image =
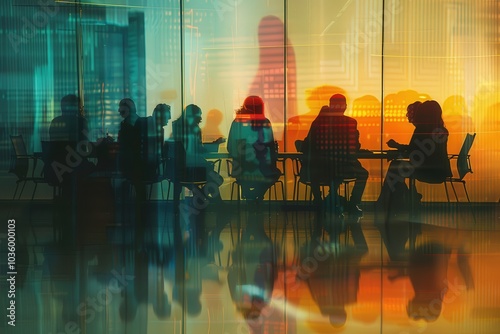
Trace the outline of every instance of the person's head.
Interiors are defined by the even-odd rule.
[[[60,105],[62,114],[64,115],[77,116],[79,112],[79,104],[80,100],[79,97],[73,94],[72,94],[64,96],[61,100],[61,104]]]
[[[418,107],[422,102],[418,101],[415,101],[407,106],[407,111],[406,116],[408,120],[408,122],[413,124],[415,119],[415,113]]]
[[[329,320],[331,325],[336,328],[338,328],[344,326],[346,322],[347,318],[347,314],[344,308],[342,307],[335,307],[335,308],[331,313],[329,316]]]
[[[346,99],[344,95],[340,94],[335,94],[333,95],[332,95],[329,101],[329,105],[333,112],[340,113],[344,113],[347,107]]]
[[[156,302],[153,303],[153,310],[156,316],[160,319],[165,319],[171,316],[171,309],[172,307],[170,302],[169,301],[168,296],[165,292],[161,291],[159,296],[157,296]]]
[[[192,104],[191,104],[187,106],[186,107],[184,111],[184,117],[187,124],[187,126],[194,126],[199,125],[200,122],[201,124],[202,118],[202,113],[201,108],[196,105]]]
[[[416,297],[408,302],[407,307],[407,316],[413,320],[423,320],[427,322],[431,322],[436,321],[439,317],[441,313],[442,309],[442,300],[438,297],[425,299]]]
[[[128,117],[132,114],[136,114],[136,108],[135,104],[133,100],[129,98],[125,98],[120,101],[118,111],[123,119],[125,119]]]
[[[246,113],[254,115],[264,115],[264,102],[261,97],[257,96],[249,96],[244,100],[243,107]]]
[[[162,127],[167,125],[169,120],[171,119],[171,108],[169,105],[163,104],[158,104],[155,108],[152,115],[155,120],[156,124],[158,124],[162,126]]]
[[[444,122],[442,118],[442,110],[438,102],[432,100],[428,100],[417,106],[414,116],[414,124],[427,127],[430,129],[444,128]]]

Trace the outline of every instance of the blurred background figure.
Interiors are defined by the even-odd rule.
[[[294,48],[290,40],[285,40],[285,28],[281,19],[275,16],[270,15],[262,18],[259,24],[258,30],[259,50],[259,67],[249,90],[249,95],[261,96],[266,101],[267,109],[266,113],[271,122],[276,125],[275,134],[275,138],[281,142],[284,128],[283,125],[287,118],[292,117],[297,115],[296,72],[296,64]],[[283,67],[283,59],[287,59],[287,66]]]
[[[317,117],[319,112],[333,94],[341,94],[347,97],[346,91],[340,87],[329,85],[323,85],[306,90],[306,98],[307,112],[299,115],[293,116],[288,119],[287,142],[287,151],[295,151],[295,140],[303,140],[307,135],[312,123]]]
[[[202,139],[203,143],[207,143],[216,141],[225,136],[220,129],[221,124],[223,119],[223,115],[221,111],[217,109],[212,109],[207,112],[205,124],[202,130]]]

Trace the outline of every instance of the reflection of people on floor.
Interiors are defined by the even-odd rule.
[[[458,295],[474,288],[474,280],[469,262],[470,252],[467,247],[470,236],[469,232],[464,233],[454,229],[438,227],[430,225],[423,225],[417,229],[421,235],[422,243],[416,242],[417,246],[404,246],[409,236],[415,238],[417,237],[409,235],[409,225],[403,221],[394,222],[385,224],[385,232],[388,239],[383,239],[391,261],[398,261],[389,266],[398,270],[389,272],[388,278],[391,282],[397,279],[409,278],[414,290],[414,297],[410,299],[407,305],[408,316],[416,321],[420,319],[430,322],[437,320],[442,311],[443,305],[457,302]],[[452,252],[456,252],[456,262],[450,259]],[[453,274],[457,268],[460,276]]]
[[[408,303],[407,308],[408,316],[415,320],[422,319],[428,322],[434,321],[438,319],[442,310],[443,298],[448,288],[447,274],[448,262],[451,250],[443,245],[438,243],[427,243],[419,246],[410,254],[409,263],[409,277],[415,293],[415,295]]]
[[[300,173],[311,181],[311,188],[316,204],[321,201],[320,185],[330,186],[330,192],[336,208],[340,204],[336,196],[338,187],[345,178],[356,178],[355,184],[347,208],[348,213],[359,214],[363,213],[359,207],[368,177],[368,173],[354,155],[360,150],[359,135],[357,128],[357,121],[350,117],[343,115],[347,107],[345,96],[336,93],[330,99],[330,107],[324,106],[313,123],[309,132],[302,145],[302,149],[304,153],[305,171]]]
[[[321,242],[319,233],[313,236],[312,240],[303,248],[302,263],[296,277],[306,281],[312,297],[317,304],[323,316],[328,317],[331,325],[337,328],[343,327],[347,320],[346,306],[356,304],[359,287],[360,270],[359,268],[361,259],[367,251],[366,241],[361,230],[357,228],[356,231],[355,244],[351,245],[338,242],[338,235],[330,235],[330,242]],[[309,270],[310,262],[311,258],[316,262],[315,270]],[[353,220],[350,225],[359,227],[358,217]]]
[[[448,132],[444,125],[441,108],[436,101],[426,101],[422,103],[417,103],[409,105],[409,120],[415,125],[415,129],[408,145],[402,145],[390,139],[387,143],[388,147],[399,149],[404,156],[410,160],[394,160],[389,166],[380,194],[377,207],[382,208],[387,215],[407,210],[409,204],[408,199],[412,197],[418,204],[421,196],[412,188],[413,195],[410,194],[404,179],[410,177],[422,182],[431,183],[441,183],[452,174],[447,152]],[[390,214],[389,209],[393,210]]]
[[[126,249],[124,249],[125,260],[124,267],[121,274],[133,277],[133,281],[129,282],[125,285],[124,285],[120,294],[121,298],[119,306],[119,312],[120,318],[127,328],[135,327],[139,326],[143,322],[146,315],[142,312],[139,312],[140,316],[136,321],[139,308],[139,301],[136,297],[141,294],[136,292],[136,288],[141,285],[147,285],[147,281],[145,282],[142,277],[134,277],[137,271],[135,268],[136,264],[140,264],[141,260],[136,261],[135,257],[137,256],[141,257],[140,253],[135,251],[130,252]]]
[[[198,241],[200,239],[197,235],[199,229],[192,226],[188,233],[182,232],[178,229],[173,231],[176,235],[174,237],[177,241],[176,246],[176,250],[174,258],[175,274],[172,296],[173,300],[180,305],[189,316],[195,316],[199,315],[202,309],[201,299],[202,291],[202,273],[200,252],[201,248]]]
[[[263,100],[257,96],[250,96],[245,99],[243,106],[237,112],[235,120],[232,122],[228,138],[227,148],[233,162],[233,169],[232,173],[241,187],[243,197],[250,200],[261,200],[269,188],[277,181],[281,174],[280,170],[276,167],[277,155],[277,150],[274,138],[271,122],[265,117]]]
[[[50,293],[58,292],[54,294],[61,302],[61,324],[65,324],[70,321],[74,321],[78,322],[79,315],[75,311],[80,302],[75,294],[76,286],[78,259],[75,250],[63,245],[48,245],[44,250],[44,264],[46,268],[45,272],[49,274],[49,285]]]
[[[417,236],[420,232],[420,225],[407,220],[405,220],[392,217],[385,220],[376,220],[375,224],[379,231],[383,242],[387,251],[390,261],[407,261],[409,253],[406,245],[410,239],[414,242]]]
[[[259,327],[262,323],[261,318],[263,309],[269,305],[274,287],[274,283],[277,276],[274,245],[271,240],[266,234],[264,227],[263,220],[254,220],[249,218],[248,224],[245,228],[240,241],[232,254],[232,264],[228,271],[227,280],[231,298],[237,309],[244,317],[252,330],[261,333],[254,327]]]
[[[168,264],[161,261],[156,266],[153,271],[156,271],[156,277],[153,278],[154,282],[153,291],[153,296],[151,300],[153,306],[153,310],[158,319],[164,320],[170,317],[171,313],[172,306],[167,293],[165,290],[165,282],[164,271]]]

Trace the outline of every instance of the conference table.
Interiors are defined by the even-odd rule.
[[[403,158],[400,151],[396,150],[369,150],[363,149],[352,155],[358,159],[388,160],[392,160],[396,159]],[[203,154],[204,158],[208,160],[217,159],[229,159],[233,157],[227,152],[211,152]],[[305,156],[302,152],[277,152],[277,159],[299,159]]]
[[[398,159],[403,159],[405,158],[400,151],[392,149],[390,150],[373,150],[361,149],[353,155],[356,158],[362,160],[383,160],[388,161]],[[286,166],[286,161],[289,160],[302,159],[305,155],[301,152],[278,152],[277,157],[279,161],[283,161],[283,173],[286,179],[287,175]],[[204,158],[209,161],[213,161],[225,159],[232,159],[232,156],[227,152],[208,152],[203,154]],[[286,187],[287,182],[284,182],[285,194],[287,194]]]

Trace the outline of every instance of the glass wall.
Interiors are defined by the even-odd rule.
[[[202,132],[204,143],[227,136],[236,111],[248,95],[260,95],[265,103],[265,113],[271,122],[281,152],[295,152],[295,141],[306,137],[312,122],[333,93],[341,93],[347,97],[347,115],[357,119],[362,149],[385,151],[389,138],[407,144],[415,127],[406,118],[406,106],[415,101],[436,100],[442,106],[445,125],[449,132],[448,153],[458,153],[467,133],[477,133],[471,152],[472,174],[467,177],[469,196],[474,203],[500,201],[500,178],[496,168],[500,163],[500,121],[499,2],[489,0],[344,0],[102,0],[64,1],[42,0],[8,0],[1,3],[0,92],[0,152],[2,168],[7,171],[12,148],[9,135],[22,134],[30,152],[40,152],[42,140],[47,139],[50,121],[60,114],[60,99],[69,93],[81,96],[93,141],[108,135],[116,139],[121,118],[117,111],[120,99],[130,96],[135,102],[140,116],[151,115],[156,104],[165,103],[172,107],[173,121],[189,103],[199,105],[203,111]],[[202,303],[186,305],[186,312],[173,312],[168,325],[176,332],[202,333],[210,322],[219,332],[244,333],[249,329],[236,320],[240,316],[231,302],[230,292],[213,282],[203,283],[204,291],[211,290]],[[397,291],[375,289],[388,284],[377,271],[363,276],[361,296],[348,315],[354,322],[378,331],[383,321],[389,332],[407,329],[405,305]],[[309,313],[321,318],[323,311],[313,305],[313,296],[303,297],[304,286],[289,290],[286,270],[274,291],[276,295],[273,313],[266,316],[267,332],[281,332],[286,328],[293,332],[321,331],[323,325],[313,317],[305,319],[298,309],[315,309]],[[363,202],[376,202],[388,164],[386,160],[361,160],[370,174]],[[103,325],[115,333],[121,332],[120,314],[101,314],[85,330],[97,332]],[[425,201],[441,202],[447,200],[442,185],[416,184]],[[152,330],[165,325],[157,311],[144,307],[140,311]],[[185,290],[201,291],[201,280],[186,283]],[[131,332],[143,332],[145,322],[131,321]],[[288,198],[293,190],[292,175],[287,175]],[[231,310],[210,315],[207,305],[213,310]],[[170,122],[164,135],[171,136]],[[190,272],[202,270],[188,265]]]
[[[267,117],[271,120],[281,151],[295,151],[294,140],[305,138],[312,120],[334,91],[344,93],[348,99],[347,114],[358,119],[362,147],[369,149],[387,149],[385,142],[391,138],[403,143],[408,141],[413,129],[406,119],[406,106],[414,100],[434,99],[442,105],[445,124],[450,132],[448,153],[458,153],[466,132],[478,132],[471,159],[474,173],[469,177],[472,201],[498,201],[497,178],[493,169],[499,158],[494,138],[497,128],[498,33],[494,27],[498,8],[494,1],[445,1],[316,1],[306,4],[301,1],[265,0],[260,1],[230,0],[190,1],[71,1],[51,2],[19,0],[2,3],[3,38],[1,99],[5,111],[2,117],[2,157],[10,156],[8,135],[17,132],[24,135],[32,150],[40,151],[40,140],[46,138],[49,121],[58,115],[60,98],[69,93],[79,93],[84,99],[85,111],[94,139],[106,133],[116,138],[120,117],[116,111],[119,100],[127,95],[135,100],[140,115],[149,115],[158,103],[171,104],[175,119],[187,104],[198,104],[203,110],[203,136],[205,141],[227,136],[234,112],[248,95],[260,95],[265,100]],[[364,200],[376,200],[384,165],[374,161],[364,161],[371,176]],[[429,195],[444,200],[444,191],[423,187]]]

